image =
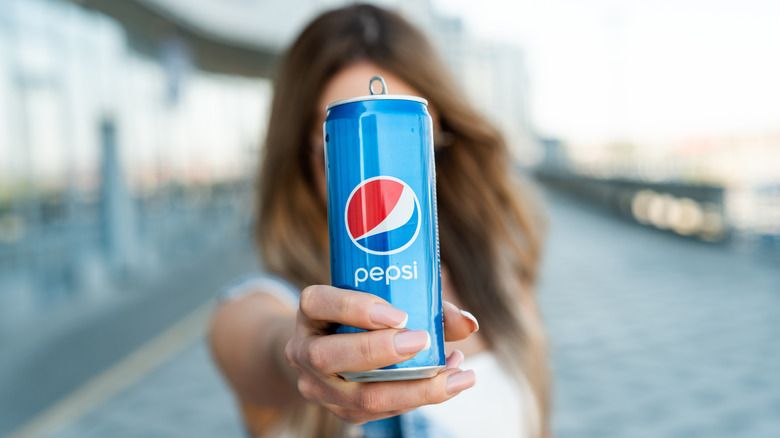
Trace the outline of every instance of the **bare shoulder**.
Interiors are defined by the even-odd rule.
[[[259,303],[264,301],[268,301],[274,304],[278,303],[292,309],[297,308],[300,294],[296,287],[287,281],[278,277],[270,275],[260,274],[245,277],[224,290],[220,295],[222,303],[243,302]]]
[[[221,300],[216,312],[216,317],[223,315],[229,316],[231,319],[244,316],[255,319],[264,316],[273,316],[294,315],[297,309],[297,301],[292,300],[273,288],[269,287],[258,287],[244,291],[241,295],[231,299]]]
[[[298,305],[298,293],[287,283],[268,276],[252,276],[241,280],[223,291],[220,295],[219,303],[213,315],[210,332],[213,341],[218,341],[223,333],[228,333],[230,338],[234,337],[237,331],[242,331],[251,327],[250,330],[261,330],[273,320],[280,318],[294,318]]]

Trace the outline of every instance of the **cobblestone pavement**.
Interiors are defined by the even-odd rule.
[[[552,226],[541,288],[541,301],[552,342],[552,361],[556,380],[554,429],[558,438],[585,437],[742,437],[761,438],[780,437],[780,263],[766,254],[741,254],[726,247],[710,245],[639,227],[566,199],[551,197],[550,210]]]
[[[551,226],[540,293],[541,303],[552,342],[551,356],[555,377],[554,430],[557,438],[658,437],[728,437],[775,438],[780,436],[780,266],[766,255],[742,254],[725,247],[696,242],[639,227],[559,196],[549,196]],[[203,342],[197,342],[174,359],[53,436],[57,438],[121,437],[242,437],[240,426],[231,397],[210,361]]]
[[[246,238],[239,230],[235,236],[226,236],[225,241],[181,262],[170,262],[155,275],[122,284],[112,293],[94,300],[82,299],[59,311],[46,314],[18,329],[0,334],[0,438],[29,424],[36,426],[31,434],[26,427],[20,437],[14,433],[13,438],[36,437],[89,409],[170,359],[187,348],[201,336],[209,314],[207,301],[213,302],[216,291],[238,276],[249,272],[257,266]],[[194,313],[197,318],[168,337],[162,335],[186,320],[191,320]],[[152,341],[162,336],[166,339],[172,338],[161,345]],[[51,417],[60,418],[63,413],[67,414],[64,420],[51,423]],[[190,366],[185,362],[177,361],[177,366]],[[154,345],[158,345],[149,352],[139,355]],[[101,407],[100,412],[109,412]]]
[[[193,345],[180,355],[154,372],[145,377],[142,381],[116,396],[56,434],[51,438],[174,438],[179,437],[244,438],[236,408],[230,393],[217,373],[204,342],[200,341]]]

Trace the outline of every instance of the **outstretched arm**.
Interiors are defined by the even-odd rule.
[[[457,369],[463,356],[458,352],[450,356],[447,369],[434,378],[409,381],[362,383],[344,381],[337,373],[371,370],[407,360],[426,346],[427,334],[401,328],[405,314],[375,295],[339,289],[329,286],[312,286],[303,290],[297,314],[278,299],[268,294],[254,294],[238,301],[224,303],[216,313],[211,331],[211,342],[213,353],[226,377],[242,402],[283,410],[307,400],[324,406],[344,420],[356,424],[397,415],[422,405],[442,402],[474,384],[474,373]],[[445,305],[445,340],[450,341],[463,339],[477,329],[475,322],[461,314],[455,306]],[[329,329],[334,322],[370,330],[362,333],[331,334]]]

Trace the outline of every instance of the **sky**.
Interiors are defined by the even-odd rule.
[[[557,136],[574,143],[591,144],[620,141],[649,142],[700,136],[727,136],[780,130],[780,0],[480,0],[436,0],[434,5],[445,14],[462,16],[468,29],[479,37],[515,41],[526,49],[531,77],[531,108],[533,122],[543,134]]]

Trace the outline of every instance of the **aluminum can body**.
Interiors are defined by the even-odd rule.
[[[381,369],[358,373],[343,373],[347,380],[360,381],[403,380],[435,376],[445,365],[442,312],[440,268],[432,123],[425,100],[384,94],[382,99],[369,96],[329,104],[324,130],[328,199],[331,281],[333,286],[375,294],[408,314],[407,329],[426,330],[430,334],[431,346],[404,362]],[[351,327],[340,326],[336,332],[343,333],[362,331]]]

